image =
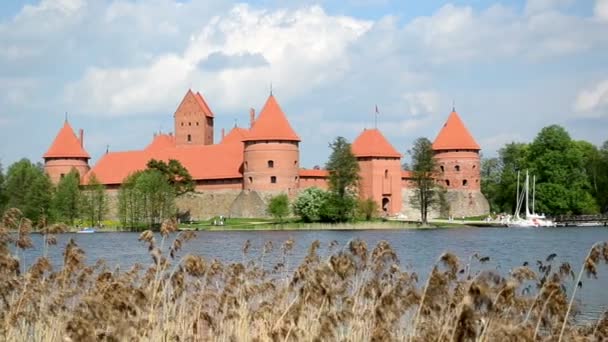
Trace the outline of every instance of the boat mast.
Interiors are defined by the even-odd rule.
[[[532,213],[535,214],[535,182],[535,174],[533,177],[533,181],[532,198]]]
[[[517,182],[516,201],[516,208],[515,215],[518,219],[519,216],[520,202],[520,194],[519,190],[520,182],[520,172],[518,169],[517,178]]]
[[[525,195],[526,211],[526,218],[528,218],[530,217],[529,204],[529,178],[528,169],[526,172]]]

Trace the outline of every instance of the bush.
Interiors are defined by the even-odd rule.
[[[289,215],[289,200],[287,194],[281,194],[271,198],[268,206],[267,211],[273,218],[277,218],[281,223],[283,220],[283,218]]]
[[[362,199],[358,200],[358,215],[359,217],[368,221],[377,216],[378,210],[378,206],[377,202],[370,198],[366,198],[368,199]]]
[[[296,200],[293,204],[293,210],[294,214],[300,216],[301,220],[305,222],[316,222],[320,220],[320,212],[327,196],[327,192],[321,189],[314,187],[308,188],[301,192]]]

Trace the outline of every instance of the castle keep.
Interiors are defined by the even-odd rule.
[[[90,156],[84,148],[84,134],[81,129],[77,137],[67,119],[49,149],[43,156],[45,169],[55,184],[74,168],[78,171],[85,185],[93,174],[108,190],[110,196],[115,197],[122,181],[133,172],[145,169],[149,159],[165,160],[176,159],[187,168],[196,183],[195,192],[180,196],[177,203],[179,210],[199,219],[220,215],[239,217],[256,217],[265,216],[266,203],[269,197],[282,192],[294,197],[300,190],[311,187],[327,188],[328,171],[320,169],[305,169],[300,167],[300,138],[292,127],[275,97],[271,93],[257,118],[254,109],[250,109],[250,124],[248,128],[235,127],[226,134],[223,129],[218,144],[214,139],[214,114],[201,94],[188,91],[174,113],[174,134],[156,134],[148,146],[138,151],[106,152],[91,169],[89,165]],[[446,188],[451,216],[474,216],[487,214],[489,210],[487,201],[480,191],[480,148],[454,109],[433,143],[438,169],[437,182]],[[366,129],[352,142],[352,150],[360,166],[359,197],[373,199],[386,215],[401,215],[413,220],[419,217],[418,211],[409,203],[413,192],[410,172],[401,169],[401,155],[378,129]],[[116,207],[110,206],[111,216],[116,216]]]

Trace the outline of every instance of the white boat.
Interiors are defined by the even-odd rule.
[[[77,233],[94,233],[97,231],[92,227],[87,227],[81,230],[77,231]]]
[[[519,188],[519,173],[518,171],[516,210],[514,216],[507,224],[508,227],[555,227],[556,225],[554,222],[546,218],[545,214],[537,214],[535,211],[535,176],[533,181],[532,212],[530,212],[529,205],[529,175],[527,170],[526,173],[526,178],[524,188],[520,195]],[[525,202],[525,215],[523,218],[519,215]]]

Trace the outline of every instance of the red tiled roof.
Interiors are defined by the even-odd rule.
[[[401,154],[391,145],[378,129],[365,129],[355,140],[351,146],[353,154],[357,157],[391,157],[400,158]]]
[[[156,151],[172,147],[176,146],[175,145],[175,137],[172,135],[163,134],[159,134],[154,137],[154,138],[152,142],[145,148],[145,150],[150,151]]]
[[[85,158],[90,159],[89,155],[83,147],[79,139],[74,132],[67,120],[66,120],[62,128],[61,128],[51,146],[43,156],[43,158],[60,158],[64,157],[75,158]]]
[[[413,177],[413,172],[408,170],[402,170],[401,172],[401,176],[402,178],[406,178],[408,179]]]
[[[140,151],[114,152],[105,154],[89,172],[85,178],[85,184],[93,173],[102,184],[120,184],[129,175],[137,171],[146,169],[146,165],[150,159],[154,159],[166,161],[170,159],[178,160],[189,172],[194,180],[234,178],[242,178],[240,169],[243,161],[242,143],[226,143],[213,145],[199,145],[172,147],[161,149],[147,149]]]
[[[480,150],[480,146],[476,142],[456,112],[452,111],[442,129],[441,129],[432,146],[434,150],[450,150],[454,149],[475,150]]]
[[[197,92],[195,96],[197,101],[197,102],[207,117],[214,117],[214,115],[213,113],[200,93],[201,92]]]
[[[300,169],[299,172],[299,176],[302,177],[327,177],[330,175],[329,174],[327,170],[317,169]]]
[[[285,115],[273,95],[270,95],[263,108],[259,116],[255,121],[244,141],[267,140],[277,140],[300,141],[300,139],[290,125]]]
[[[235,127],[222,139],[221,144],[227,143],[242,142],[245,138],[248,133],[248,130],[243,128]]]

